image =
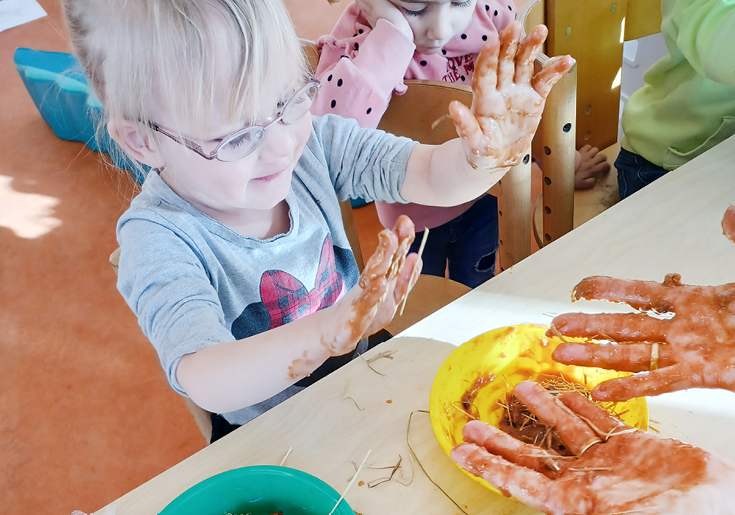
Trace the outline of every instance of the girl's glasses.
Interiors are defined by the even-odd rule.
[[[168,137],[198,154],[209,161],[215,159],[225,162],[231,162],[244,158],[255,150],[262,141],[267,127],[279,121],[287,125],[294,123],[306,115],[312,104],[317,92],[321,85],[313,76],[305,86],[294,93],[283,105],[273,118],[263,126],[253,125],[238,130],[220,139],[215,149],[210,153],[206,153],[200,145],[185,138],[176,136],[163,129],[153,122],[149,123],[150,128]]]

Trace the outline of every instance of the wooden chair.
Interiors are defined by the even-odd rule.
[[[536,0],[525,5],[518,15],[525,33],[540,23],[547,25],[549,32],[544,54],[537,61],[538,66],[550,56],[570,54],[577,62],[573,70],[558,83],[547,100],[546,110],[534,142],[534,155],[539,157],[543,175],[542,196],[535,210],[534,234],[540,246],[554,240],[615,204],[619,199],[615,168],[599,179],[592,189],[575,191],[573,197],[558,204],[558,188],[568,191],[570,179],[573,188],[574,150],[586,144],[602,149],[612,166],[620,148],[617,142],[623,53],[623,42],[660,32],[661,20],[660,0],[611,0],[607,2],[583,2],[579,0]],[[574,218],[570,221],[568,215],[570,208]]]

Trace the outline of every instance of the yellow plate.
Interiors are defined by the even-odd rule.
[[[583,386],[590,390],[604,380],[632,375],[628,373],[593,368],[562,365],[552,359],[552,352],[561,341],[557,338],[544,336],[548,326],[530,325],[518,325],[498,329],[482,334],[458,347],[445,361],[435,377],[430,396],[430,414],[433,430],[442,448],[448,455],[455,446],[463,442],[462,429],[471,418],[463,410],[463,402],[481,420],[497,428],[505,410],[498,402],[506,403],[507,394],[521,381],[528,380],[539,382],[560,377]],[[605,408],[617,414],[628,425],[646,431],[648,427],[648,412],[645,398],[637,398],[625,402],[600,404]],[[501,493],[484,480],[464,471],[467,475],[495,492]],[[575,338],[565,341],[583,341]]]

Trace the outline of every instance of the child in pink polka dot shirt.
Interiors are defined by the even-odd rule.
[[[404,79],[440,80],[470,86],[476,58],[486,40],[497,36],[515,18],[515,7],[511,0],[357,0],[346,9],[330,35],[322,36],[318,42],[320,59],[316,74],[323,85],[311,110],[316,116],[331,113],[355,119],[364,127],[376,128],[394,92],[400,94],[406,91]],[[375,202],[380,222],[386,227],[393,227],[399,214],[409,215],[418,229],[426,227],[432,230],[423,255],[423,273],[444,276],[447,268],[452,279],[474,288],[493,276],[498,242],[497,201],[493,196],[485,194],[477,199],[455,207],[442,207]],[[418,232],[414,246],[418,247],[423,235]]]

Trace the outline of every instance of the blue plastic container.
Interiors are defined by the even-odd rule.
[[[103,117],[102,105],[91,89],[79,63],[73,55],[66,53],[41,51],[24,48],[17,48],[13,58],[18,72],[42,117],[58,137],[65,140],[83,142],[92,150],[110,154],[115,166],[131,171],[137,181],[142,183],[145,177],[121,151],[114,151],[115,145],[106,130],[97,131],[98,126]]]

